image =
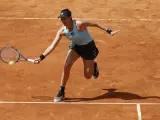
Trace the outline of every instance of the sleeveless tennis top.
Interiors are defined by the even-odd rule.
[[[85,45],[92,41],[93,41],[93,40],[87,29],[83,30],[85,31],[79,32],[76,25],[76,21],[74,19],[73,21],[73,29],[74,30],[70,31],[69,30],[65,25],[64,28],[64,32],[68,39],[72,41],[72,44],[79,45]]]

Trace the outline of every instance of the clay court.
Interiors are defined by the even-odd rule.
[[[32,64],[28,62],[20,62],[11,66],[10,66],[0,61],[0,116],[2,120],[87,120],[160,120],[160,44],[159,38],[160,34],[160,6],[160,0],[114,0],[62,0],[58,1],[50,0],[1,0],[0,7],[0,48],[8,44],[17,48],[25,56],[35,59],[52,43],[57,31],[62,26],[61,22],[57,17],[61,9],[68,8],[72,10],[73,18],[101,23],[109,27],[114,30],[121,30],[119,34],[112,36],[97,28],[88,28],[94,39],[100,51],[100,53],[96,60],[99,62],[100,74],[99,78],[95,80],[93,79],[88,80],[84,78],[83,71],[83,64],[81,58],[76,62],[72,68],[71,73],[66,89],[66,99],[60,103],[53,103],[53,99],[56,95],[58,91],[60,83],[60,79],[65,59],[70,41],[65,38],[62,39],[54,51],[43,61],[39,64]]]

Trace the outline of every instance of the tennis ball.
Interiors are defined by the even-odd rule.
[[[10,61],[9,64],[10,65],[12,65],[16,63],[14,61]]]

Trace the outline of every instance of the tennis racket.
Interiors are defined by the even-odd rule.
[[[22,61],[28,61],[32,63],[34,63],[34,60],[32,59],[27,58],[22,55],[17,49],[11,46],[8,45],[6,46],[2,48],[1,47],[0,54],[0,59],[5,63],[9,64],[11,60],[12,61],[15,63]]]

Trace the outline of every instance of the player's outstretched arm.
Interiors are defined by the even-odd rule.
[[[36,59],[35,60],[35,64],[37,64],[47,56],[54,50],[61,39],[64,34],[63,31],[63,27],[61,27],[58,31],[54,40],[50,45],[44,52],[44,53],[40,55],[41,56]]]
[[[113,36],[114,35],[118,33],[119,32],[121,31],[119,30],[117,30],[113,31],[109,28],[106,26],[99,23],[90,22],[86,21],[82,21],[81,23],[81,27],[85,27],[83,28],[90,27],[97,27],[105,31],[111,35]]]

